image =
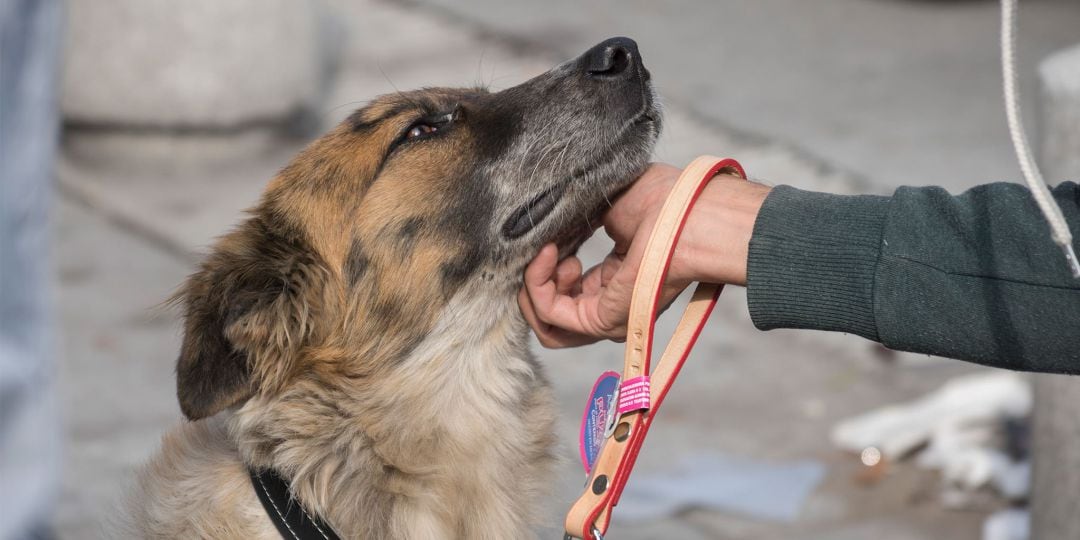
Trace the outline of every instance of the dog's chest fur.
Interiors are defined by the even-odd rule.
[[[492,291],[488,282],[461,289],[443,310],[443,315],[421,343],[388,373],[370,380],[340,381],[328,393],[326,380],[294,385],[287,394],[269,399],[253,398],[237,410],[203,422],[222,423],[224,429],[201,430],[200,437],[228,437],[214,445],[166,444],[163,453],[202,453],[223,446],[215,458],[194,456],[169,460],[177,466],[198,468],[210,462],[217,471],[162,472],[159,459],[142,481],[205,474],[206,487],[188,494],[193,500],[176,508],[190,508],[206,498],[230,499],[241,514],[258,516],[260,508],[252,490],[239,476],[221,485],[221,462],[236,461],[228,469],[243,472],[243,463],[277,469],[291,479],[294,492],[307,508],[329,521],[343,538],[527,538],[537,497],[543,493],[552,459],[554,413],[549,386],[528,351],[527,329],[510,294]],[[150,486],[151,490],[170,490],[173,498],[185,497],[165,486]],[[187,512],[175,517],[180,524],[194,518]],[[225,516],[211,512],[204,519],[211,520]],[[191,525],[178,525],[175,531],[192,530]],[[251,526],[266,529],[256,518]]]

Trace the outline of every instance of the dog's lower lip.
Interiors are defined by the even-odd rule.
[[[503,226],[502,233],[505,238],[512,240],[522,236],[531,230],[553,211],[562,194],[566,188],[566,183],[561,183],[541,193],[513,213]]]
[[[653,112],[644,112],[635,119],[634,124],[640,124],[648,122],[653,122],[654,124],[657,120]]]

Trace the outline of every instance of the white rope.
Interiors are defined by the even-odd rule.
[[[1005,106],[1009,130],[1022,173],[1029,188],[1043,215],[1050,226],[1052,239],[1063,251],[1070,270],[1074,278],[1080,278],[1080,265],[1072,244],[1072,236],[1060,208],[1053,198],[1032,154],[1021,119],[1015,64],[1015,48],[1017,20],[1017,0],[1001,0],[1001,48]]]

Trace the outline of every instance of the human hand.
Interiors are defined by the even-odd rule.
[[[605,338],[620,341],[624,339],[634,284],[645,246],[664,201],[682,170],[665,164],[654,164],[616,201],[603,218],[604,231],[615,241],[615,246],[602,262],[583,273],[581,261],[576,257],[569,257],[560,262],[554,245],[545,246],[527,268],[518,301],[524,315],[544,347],[557,348],[583,345]],[[707,186],[693,208],[673,257],[662,293],[661,302],[665,307],[692,281],[745,284],[746,258],[754,221],[769,188],[728,175],[719,175]]]

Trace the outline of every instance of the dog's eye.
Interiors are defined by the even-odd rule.
[[[388,155],[394,152],[402,143],[422,140],[434,136],[447,129],[457,119],[457,115],[456,111],[435,116],[431,116],[420,119],[412,124],[393,142],[388,150]]]
[[[454,119],[454,113],[453,112],[434,117],[423,118],[409,127],[404,136],[405,140],[422,138],[436,133],[450,124]]]
[[[406,139],[413,139],[434,133],[440,128],[438,126],[425,123],[417,124],[410,127],[405,136]]]

